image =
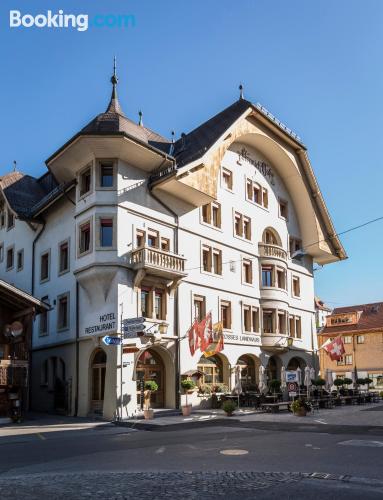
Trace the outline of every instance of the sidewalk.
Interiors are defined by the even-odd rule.
[[[144,430],[163,430],[171,428],[190,428],[208,425],[217,425],[230,426],[252,424],[274,424],[273,427],[278,427],[278,424],[290,424],[294,426],[307,426],[308,431],[310,427],[327,426],[348,427],[351,433],[353,427],[377,428],[383,430],[383,403],[373,403],[360,406],[352,406],[336,407],[332,409],[323,409],[309,413],[306,417],[298,417],[287,411],[272,414],[248,409],[238,409],[232,417],[227,417],[222,410],[195,410],[188,418],[181,415],[157,416],[153,420],[131,419],[120,422],[114,422],[118,425]]]

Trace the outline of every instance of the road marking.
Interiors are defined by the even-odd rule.
[[[326,422],[319,420],[314,420],[314,421],[324,425],[327,425],[327,422]]]
[[[345,441],[337,443],[338,445],[353,446],[375,447],[383,447],[383,441],[363,440],[347,440],[349,441]]]
[[[228,449],[226,450],[222,450],[221,449],[220,454],[234,456],[244,455],[250,453],[246,450],[240,449]]]
[[[310,444],[305,444],[305,447],[311,447],[314,445]]]
[[[37,436],[42,440],[46,440],[47,438],[40,433],[37,433]]]
[[[156,454],[160,454],[164,453],[164,452],[166,448],[163,446],[159,448],[155,451]]]

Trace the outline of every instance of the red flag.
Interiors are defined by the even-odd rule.
[[[340,360],[342,356],[345,352],[343,341],[341,336],[338,336],[332,341],[323,347],[324,349],[333,361],[336,360],[336,361]]]
[[[212,315],[211,310],[204,319],[199,323],[198,328],[199,337],[200,341],[200,345],[201,351],[205,351],[208,347],[213,341],[212,326]]]
[[[190,352],[192,356],[193,356],[196,351],[199,347],[200,346],[200,342],[198,328],[198,321],[196,320],[195,319],[192,325],[188,331],[188,336]]]

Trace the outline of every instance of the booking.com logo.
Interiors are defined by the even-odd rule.
[[[60,9],[56,14],[49,10],[44,14],[31,15],[33,14],[23,14],[17,10],[10,10],[10,15],[9,19],[11,28],[30,28],[34,27],[39,28],[63,28],[76,29],[81,32],[87,31],[89,27],[127,28],[130,27],[135,27],[135,16],[128,14],[123,15],[113,14],[96,14],[90,17],[86,14],[66,14]]]

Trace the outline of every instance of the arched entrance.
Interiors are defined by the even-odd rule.
[[[241,384],[243,391],[253,391],[257,389],[256,378],[257,374],[256,373],[256,366],[254,361],[251,357],[247,355],[243,355],[238,359],[237,363],[241,368]]]
[[[271,356],[269,359],[266,371],[267,373],[268,382],[270,383],[271,380],[280,380],[281,369],[280,366],[280,361],[275,356]]]
[[[137,392],[137,404],[140,405],[141,401],[141,385],[142,381],[154,380],[158,386],[158,391],[151,393],[151,406],[154,408],[160,408],[164,407],[165,381],[165,369],[164,364],[159,354],[154,351],[155,350],[148,349],[141,354],[137,362],[136,370]]]
[[[207,385],[213,387],[224,382],[223,369],[222,359],[218,356],[211,356],[206,358],[206,357],[202,355],[198,363],[197,368],[202,373],[201,382],[202,385]]]
[[[287,366],[287,370],[295,371],[299,367],[302,371],[306,367],[306,363],[302,358],[296,357],[294,357],[290,359]]]
[[[91,411],[95,413],[102,413],[103,409],[105,386],[106,363],[107,359],[106,354],[102,349],[98,349],[94,352],[91,367]]]

